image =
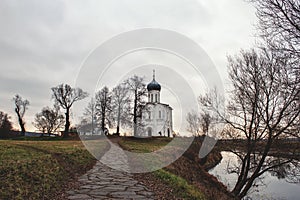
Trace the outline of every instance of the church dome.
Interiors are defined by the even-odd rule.
[[[161,88],[161,87],[159,83],[154,80],[156,79],[154,79],[147,85],[147,89],[148,91],[155,90],[159,90],[160,92]]]

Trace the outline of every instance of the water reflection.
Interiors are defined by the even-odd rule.
[[[300,196],[300,173],[299,162],[294,161],[291,163],[287,163],[281,166],[279,166],[265,173],[258,179],[250,190],[248,196],[244,199],[278,199],[299,200]],[[233,189],[238,176],[236,175],[239,171],[240,159],[233,153],[223,151],[225,152],[221,152],[223,159],[216,167],[209,171],[209,173],[215,176],[228,187],[229,191]],[[273,163],[271,164],[281,163],[288,160],[283,158],[271,156],[267,158],[267,163]]]

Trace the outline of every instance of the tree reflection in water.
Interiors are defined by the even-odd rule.
[[[264,166],[263,170],[266,170],[264,174],[257,178],[254,183],[246,197],[243,199],[278,199],[282,198],[291,199],[297,199],[298,194],[300,189],[300,163],[295,159],[290,159],[279,157],[271,156],[266,157],[266,163]],[[233,188],[236,181],[241,168],[242,163],[236,152],[222,152],[223,159],[220,164],[209,172],[214,175],[227,186],[230,191]],[[254,168],[258,163],[256,162],[260,159],[260,155],[256,153],[251,159],[251,166],[253,166],[250,171],[252,174]],[[242,157],[246,153],[240,152],[237,153]],[[271,168],[269,170],[269,166],[273,166],[277,164],[277,167]]]

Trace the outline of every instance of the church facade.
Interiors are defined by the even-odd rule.
[[[144,129],[143,136],[145,137],[158,136],[165,136],[169,137],[172,135],[173,131],[172,111],[173,109],[167,104],[161,103],[160,100],[161,85],[155,80],[155,71],[153,71],[153,80],[147,85],[148,95],[148,100],[142,113],[142,122]]]

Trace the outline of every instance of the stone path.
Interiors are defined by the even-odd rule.
[[[137,181],[133,179],[132,174],[115,170],[108,167],[98,161],[94,168],[89,171],[84,175],[79,178],[80,185],[79,189],[72,190],[67,192],[68,196],[68,199],[104,199],[154,199],[154,194],[150,191],[143,185]]]
[[[123,149],[118,146],[118,144],[112,143],[110,143],[110,149],[101,157],[100,161],[105,164],[105,165],[117,170],[126,172],[130,172],[130,166],[129,168],[128,158],[126,154],[124,153]]]
[[[79,178],[80,188],[72,190],[67,192],[68,199],[72,200],[73,199],[82,199],[86,200],[93,199],[141,199],[154,199],[154,193],[153,193],[143,185],[137,181],[133,179],[133,175],[123,171],[126,171],[127,171],[128,164],[125,159],[120,163],[116,162],[116,166],[112,166],[116,169],[109,168],[103,163],[110,162],[109,158],[114,158],[118,157],[116,153],[118,152],[117,148],[112,146],[113,147],[109,150],[113,153],[109,153],[101,159],[102,162],[98,161],[95,166],[84,175]],[[116,170],[121,166],[126,168],[122,171]],[[116,155],[114,156],[110,154]]]

